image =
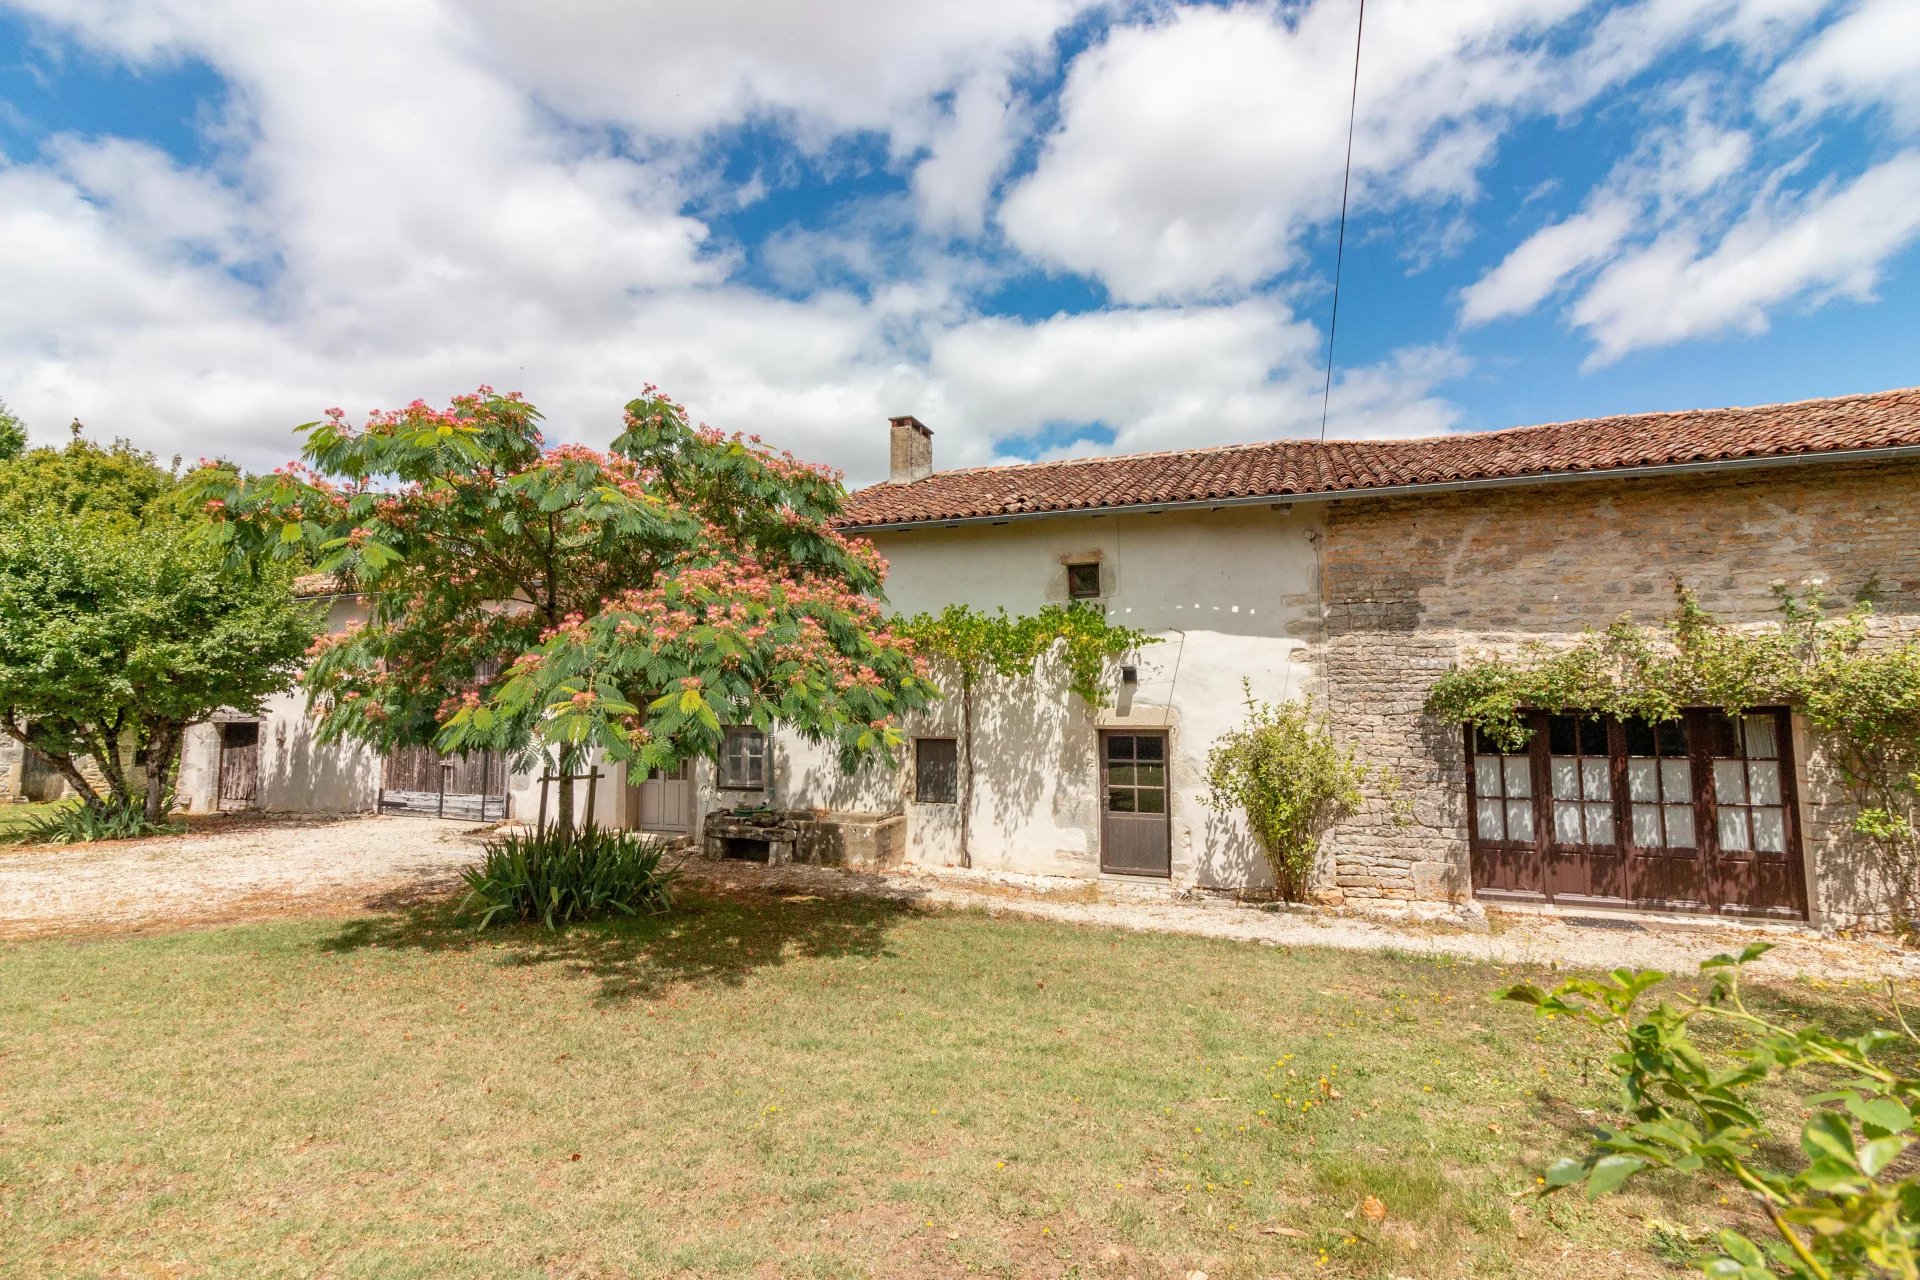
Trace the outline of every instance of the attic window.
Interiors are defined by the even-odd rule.
[[[1092,562],[1070,563],[1066,566],[1069,598],[1075,600],[1086,600],[1097,599],[1101,597],[1100,563]]]

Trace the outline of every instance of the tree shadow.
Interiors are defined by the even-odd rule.
[[[348,954],[369,949],[488,956],[500,967],[554,966],[595,982],[597,1003],[620,1003],[659,999],[685,986],[739,986],[761,972],[799,961],[842,958],[878,958],[889,954],[887,936],[896,924],[920,911],[909,902],[803,894],[719,893],[706,889],[681,892],[673,908],[658,915],[574,925],[550,931],[537,924],[518,924],[478,930],[460,916],[457,902],[444,898],[349,923],[318,945],[327,954]]]

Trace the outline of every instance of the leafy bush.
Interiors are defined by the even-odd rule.
[[[16,838],[25,843],[40,844],[75,844],[137,838],[144,835],[173,833],[185,829],[179,824],[154,823],[147,820],[140,798],[134,797],[129,802],[92,805],[79,801],[61,805],[26,822]]]
[[[1305,896],[1322,836],[1335,822],[1357,810],[1364,801],[1363,789],[1377,773],[1336,745],[1310,700],[1272,704],[1254,699],[1249,682],[1243,681],[1248,714],[1246,722],[1217,739],[1207,761],[1208,805],[1219,810],[1242,811],[1265,854],[1279,891],[1292,902]]]
[[[661,866],[666,846],[657,840],[631,832],[609,832],[590,827],[567,835],[557,830],[530,836],[509,835],[488,843],[480,863],[462,872],[468,891],[460,910],[477,918],[476,927],[485,928],[501,920],[540,921],[549,929],[593,918],[663,912],[671,906],[670,886],[676,871]]]
[[[1899,1031],[1873,1029],[1853,1037],[1834,1037],[1812,1026],[1786,1026],[1746,1008],[1738,987],[1739,968],[1770,948],[1755,943],[1737,957],[1721,955],[1701,966],[1711,983],[1704,998],[1659,1003],[1649,1014],[1634,1014],[1639,998],[1666,979],[1664,973],[1617,970],[1606,980],[1567,980],[1550,993],[1522,983],[1502,995],[1534,1006],[1544,1017],[1573,1019],[1608,1031],[1620,1048],[1608,1061],[1619,1079],[1630,1122],[1618,1129],[1598,1128],[1587,1156],[1561,1160],[1544,1173],[1548,1192],[1583,1183],[1589,1199],[1610,1191],[1647,1167],[1718,1176],[1759,1203],[1778,1236],[1763,1243],[1731,1230],[1719,1233],[1717,1254],[1699,1263],[1707,1275],[1735,1280],[1767,1280],[1780,1275],[1816,1280],[1920,1276],[1920,1172],[1901,1158],[1913,1144],[1920,1111],[1920,1080],[1911,1057],[1920,1040],[1895,1008]],[[1755,1096],[1775,1083],[1790,1083],[1794,1073],[1811,1074],[1825,1089],[1799,1099],[1807,1115],[1796,1147],[1762,1111]],[[1694,1023],[1715,1025],[1734,1039],[1718,1067],[1691,1038]],[[1887,1062],[1889,1048],[1902,1049],[1905,1063]]]

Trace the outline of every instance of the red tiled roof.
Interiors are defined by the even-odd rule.
[[[913,483],[876,485],[853,493],[840,523],[850,528],[1167,504],[1366,492],[1371,490],[1691,464],[1787,458],[1853,450],[1920,447],[1920,387],[1879,393],[1774,405],[1631,415],[1418,439],[1331,441],[1282,440],[1266,443],[939,472]]]
[[[347,582],[339,576],[329,573],[311,573],[294,577],[292,585],[293,595],[298,598],[316,598],[350,593]]]

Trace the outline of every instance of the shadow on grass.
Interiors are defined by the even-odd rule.
[[[659,915],[575,925],[551,931],[540,926],[515,924],[479,931],[458,917],[456,901],[445,899],[350,923],[320,944],[323,951],[338,954],[374,949],[487,955],[502,967],[555,965],[598,982],[597,999],[608,1003],[657,998],[682,985],[738,985],[760,971],[803,960],[849,957],[876,958],[887,954],[887,935],[896,924],[918,912],[910,903],[861,899],[727,895],[695,891],[681,893],[672,910]]]

